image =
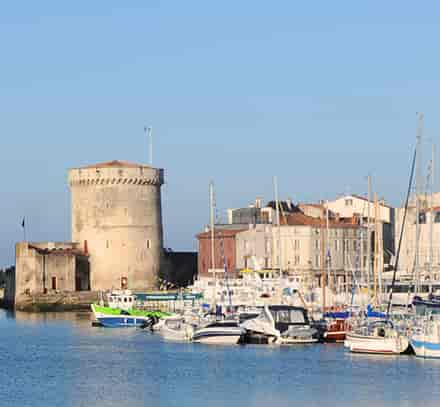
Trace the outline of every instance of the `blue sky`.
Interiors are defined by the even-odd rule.
[[[182,251],[196,248],[194,236],[208,220],[208,182],[214,179],[220,215],[226,208],[246,205],[256,197],[272,198],[272,175],[278,175],[280,195],[302,202],[331,199],[342,192],[366,193],[368,172],[372,175],[374,190],[397,206],[403,199],[416,130],[416,111],[425,112],[425,151],[440,133],[440,103],[439,3],[434,1],[318,1],[312,2],[268,1],[84,1],[66,2],[61,1],[5,2],[0,6],[0,135],[1,139],[0,266],[14,263],[14,242],[22,238],[21,217],[27,216],[29,240],[70,240],[70,198],[66,180],[68,168],[114,159],[142,162],[148,161],[148,145],[143,134],[144,124],[153,126],[155,138],[155,164],[165,168],[167,183],[163,189],[166,246]]]

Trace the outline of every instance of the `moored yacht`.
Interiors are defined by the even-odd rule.
[[[185,321],[184,317],[179,315],[172,315],[160,319],[158,323],[152,326],[152,332],[158,332],[165,340],[174,341],[189,341],[192,339],[193,331],[193,327]]]
[[[275,305],[273,306],[265,306],[260,315],[255,318],[244,321],[241,325],[246,331],[244,338],[245,343],[258,343],[267,344],[271,343],[284,344],[309,343],[313,343],[318,341],[318,331],[310,325],[307,312],[304,308],[285,305]]]
[[[222,344],[227,345],[239,343],[244,332],[237,321],[233,320],[219,320],[217,321],[210,322],[205,325],[195,329],[192,336],[193,343],[194,342],[209,344]]]
[[[375,321],[371,321],[358,327],[352,331],[347,332],[344,344],[351,352],[356,353],[385,354],[402,354],[409,350],[409,341],[407,337],[396,329],[390,320],[377,320]]]
[[[413,332],[410,338],[410,343],[417,357],[430,358],[440,358],[440,316],[431,314],[423,318],[418,326],[414,327]]]

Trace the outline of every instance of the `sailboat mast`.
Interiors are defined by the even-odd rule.
[[[326,254],[327,274],[327,282],[330,289],[331,291],[332,286],[332,282],[330,272],[330,262],[331,258],[330,253],[329,232],[329,217],[328,200],[326,203]]]
[[[435,180],[435,159],[436,147],[434,143],[432,146],[432,153],[430,169],[430,177],[431,175],[430,184],[430,205],[429,203],[430,211],[429,236],[429,261],[428,265],[429,269],[429,292],[432,293],[432,275],[433,253],[433,225],[434,221],[435,213],[433,209],[433,199]]]
[[[278,263],[280,279],[282,276],[282,260],[281,239],[280,217],[280,206],[278,194],[278,185],[277,178],[275,175],[273,178],[274,190],[274,192],[276,208],[276,214],[277,234],[277,238],[278,242],[277,247],[278,251],[277,255],[278,259]]]
[[[367,290],[368,302],[370,299],[370,287],[371,265],[371,209],[371,204],[372,184],[371,175],[368,175],[368,195],[367,218],[367,241],[366,266],[367,286]],[[362,263],[363,263],[363,258],[361,259]],[[363,246],[363,241],[362,244]]]
[[[210,222],[211,244],[211,269],[214,275],[214,285],[213,304],[213,308],[217,307],[216,306],[216,301],[217,281],[215,265],[215,214],[214,191],[214,185],[211,180],[209,187],[210,197]]]
[[[320,223],[320,263],[321,275],[322,297],[322,312],[325,313],[326,309],[326,281],[325,258],[325,249],[324,226],[324,216],[325,218],[324,208],[322,208]]]
[[[375,245],[374,251],[375,251],[374,261],[373,276],[373,293],[376,305],[380,305],[380,291],[378,294],[378,286],[380,264],[380,257],[381,253],[380,248],[380,241],[379,218],[379,210],[378,199],[377,194],[375,194],[374,201],[374,215],[375,237],[374,241]]]
[[[420,214],[421,210],[420,205],[420,198],[422,194],[422,184],[421,177],[422,179],[421,156],[421,148],[423,129],[423,114],[419,112],[418,117],[418,123],[416,143],[417,152],[416,157],[416,186],[415,190],[416,210],[416,220],[415,243],[414,272],[415,276],[415,294],[417,294],[419,290],[420,278],[419,254],[419,250],[420,224]]]

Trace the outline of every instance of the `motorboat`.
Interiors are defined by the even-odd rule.
[[[210,322],[195,329],[192,336],[192,341],[195,342],[209,344],[219,344],[223,345],[238,344],[240,341],[244,331],[236,320],[229,320],[219,320]]]
[[[409,348],[409,341],[406,335],[405,335],[396,329],[390,320],[385,319],[381,320],[369,321],[352,330],[352,331],[347,332],[344,344],[351,352],[356,353],[385,354],[401,354],[407,352]]]
[[[179,315],[172,315],[160,319],[158,323],[152,326],[152,332],[158,332],[165,340],[174,341],[191,341],[193,333],[193,328],[191,324],[186,323],[184,317]]]
[[[326,317],[327,326],[325,331],[323,335],[325,342],[344,342],[347,332],[347,318],[332,318]]]
[[[116,327],[142,327],[142,328],[150,326],[160,318],[170,315],[170,314],[157,311],[146,311],[134,308],[136,297],[128,290],[121,290],[119,291],[113,291],[106,294],[105,299],[102,299],[100,304],[91,304],[91,308],[94,316],[99,326],[115,328]]]
[[[304,308],[285,305],[279,305],[267,306],[267,304],[256,318],[246,320],[241,325],[246,331],[244,338],[245,343],[258,343],[267,344],[271,343],[282,344],[313,343],[318,342],[318,330],[312,327],[308,318],[307,312]]]
[[[424,358],[440,358],[440,315],[433,314],[429,314],[421,319],[419,324],[414,327],[410,339],[411,346],[416,356]]]

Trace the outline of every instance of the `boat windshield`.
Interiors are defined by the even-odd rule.
[[[288,323],[303,324],[306,322],[304,316],[303,312],[300,310],[277,310],[275,313],[275,322],[284,323]]]

